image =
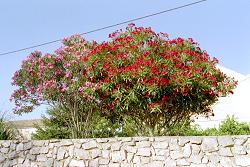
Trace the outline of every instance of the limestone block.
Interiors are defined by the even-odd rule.
[[[118,163],[111,163],[107,166],[110,167],[120,167],[120,164]]]
[[[9,148],[7,147],[2,147],[0,150],[1,153],[7,154],[9,152]]]
[[[53,149],[52,156],[53,154],[53,158],[55,158],[55,160],[58,152],[58,147],[54,147]]]
[[[205,137],[207,138],[203,138],[203,141],[201,145],[201,149],[205,152],[213,152],[218,151],[218,145],[217,138],[213,137]]]
[[[114,138],[109,138],[108,141],[110,143],[119,141],[120,140],[116,137],[112,137]]]
[[[49,144],[54,143],[58,143],[62,140],[58,139],[51,139],[50,141],[49,139]]]
[[[31,154],[27,154],[26,159],[33,161],[36,159],[36,156]]]
[[[120,162],[124,160],[125,160],[126,156],[125,154],[127,154],[123,151],[115,151],[111,153],[111,160],[114,162]]]
[[[221,136],[219,137],[218,138],[218,142],[220,146],[225,147],[232,147],[234,144],[234,140],[233,142],[232,137],[228,136]]]
[[[102,150],[102,157],[108,159],[110,158],[110,151],[106,150]]]
[[[217,155],[208,155],[208,158],[210,162],[215,164],[219,163],[220,159],[219,161],[219,156]]]
[[[45,154],[47,154],[49,150],[49,147],[47,146],[43,146],[45,147],[41,147],[40,152],[40,153]]]
[[[134,165],[127,163],[126,162],[125,164],[124,162],[120,164],[120,167],[130,167]]]
[[[180,137],[179,138],[178,144],[182,147],[186,144],[190,142],[190,139],[191,138],[182,136]]]
[[[149,147],[151,146],[151,142],[149,141],[138,141],[140,142],[136,142],[136,145],[138,148]]]
[[[235,157],[235,161],[236,165],[242,166],[246,167],[244,166],[250,166],[250,155],[236,155]]]
[[[102,165],[108,165],[110,161],[109,160],[109,159],[104,158],[100,158],[99,160],[99,164]]]
[[[150,161],[151,160],[150,157],[140,157],[140,160],[141,164],[148,164]]]
[[[127,153],[127,162],[131,163],[132,162],[134,157],[134,153]]]
[[[16,148],[17,144],[15,143],[11,143],[9,148],[11,149],[9,150],[16,150]]]
[[[65,140],[61,140],[61,143],[60,141],[59,146],[68,146],[73,145],[73,142],[71,140],[67,139]]]
[[[232,150],[233,154],[244,155],[248,154],[247,153],[247,148],[241,145],[234,145],[234,147],[232,147]]]
[[[133,137],[132,140],[135,141],[149,141],[149,137]]]
[[[202,162],[202,160],[203,156],[199,155],[191,155],[189,159],[189,162],[196,164],[201,164]]]
[[[192,163],[188,166],[191,167],[207,167],[207,165],[203,164],[194,164]]]
[[[153,142],[152,145],[155,149],[167,149],[168,147],[168,142],[166,141],[162,141],[158,142]]]
[[[18,160],[18,164],[22,164],[23,163],[25,159],[22,157],[18,157],[17,162]]]
[[[4,147],[10,147],[11,143],[11,141],[4,141],[0,144]]]
[[[151,156],[151,149],[149,148],[138,148],[138,150],[136,154],[136,155],[143,156]]]
[[[182,148],[177,144],[170,144],[169,147],[170,150],[180,150]]]
[[[108,141],[108,139],[106,138],[98,138],[95,140],[99,143],[107,143]]]
[[[39,140],[34,140],[33,143],[34,146],[41,147],[44,145],[45,145],[45,141]]]
[[[180,146],[179,146],[177,138],[170,138],[169,145],[170,150],[179,150],[180,148]]]
[[[1,155],[0,156],[0,163],[4,162],[5,161],[5,157]]]
[[[48,150],[50,151],[46,154],[48,158],[50,158],[54,157],[53,152],[53,150]]]
[[[9,153],[8,156],[9,159],[13,159],[18,157],[18,153],[15,151],[13,151]]]
[[[125,142],[121,145],[124,147],[129,146],[136,146],[136,142],[134,141],[128,141],[130,142]]]
[[[84,138],[82,139],[76,139],[78,143],[82,144],[92,141],[96,141],[93,139]],[[73,140],[72,139],[72,141],[73,141]]]
[[[93,159],[95,160],[90,160],[89,163],[89,165],[87,166],[92,167],[99,167],[99,163],[98,159]]]
[[[2,165],[1,163],[2,167],[10,167],[10,161],[5,161]]]
[[[224,167],[224,166],[227,167],[232,167],[236,166],[236,165],[233,160],[234,159],[232,159],[228,157],[220,157],[220,164]]]
[[[18,166],[19,167],[19,166],[20,165],[20,167],[31,167],[31,161],[27,159],[21,164],[21,165],[19,163]],[[52,166],[51,164],[50,166]],[[48,165],[47,164],[47,166],[48,166]]]
[[[119,151],[121,147],[121,142],[114,142],[116,143],[112,143],[111,146],[111,150],[114,151]]]
[[[23,151],[24,150],[24,146],[23,143],[19,143],[18,145],[17,143],[16,151]]]
[[[101,150],[97,149],[92,150],[90,152],[92,160],[93,159],[94,159],[101,156],[102,154]]]
[[[177,159],[177,165],[182,166],[186,166],[190,165],[190,162],[185,159]]]
[[[178,159],[184,158],[184,155],[179,151],[170,151],[170,157],[175,160]]]
[[[47,158],[45,154],[41,154],[37,155],[36,161],[37,160],[39,162],[43,162],[47,161]]]
[[[86,143],[85,142],[82,146],[85,150],[94,149],[92,148],[97,148],[98,147],[97,142],[92,140],[93,141],[90,141]]]
[[[68,147],[68,153],[71,158],[73,158],[74,154],[74,145],[72,145]]]
[[[82,144],[80,143],[74,143],[74,147],[79,149],[82,148]]]
[[[134,164],[140,164],[140,156],[134,156],[133,161]]]
[[[131,142],[132,141],[132,137],[123,137],[122,140],[122,142]]]
[[[158,137],[154,137],[154,140],[152,141],[158,142],[165,141],[169,142],[170,141],[170,137],[166,136],[160,136]]]
[[[234,139],[234,144],[237,145],[244,145],[242,144],[246,143],[247,139],[247,137],[242,137]]]
[[[70,163],[71,159],[72,158],[68,158],[64,160],[63,163],[63,167],[68,167]]]
[[[83,160],[87,159],[91,159],[89,152],[90,151],[88,151],[81,149],[75,149],[74,152],[74,156],[78,159],[85,159]]]
[[[192,144],[191,147],[192,151],[192,155],[199,155],[201,151],[200,145]]]
[[[197,136],[194,136],[189,138],[191,144],[195,144],[200,145],[202,142],[202,138]]]
[[[111,148],[111,144],[109,143],[103,143],[102,145],[102,149],[105,150],[110,150]]]
[[[158,156],[163,156],[168,157],[170,155],[170,151],[167,149],[155,149],[155,155]]]
[[[123,149],[130,153],[136,153],[137,151],[137,147],[129,146],[125,146]]]
[[[57,159],[60,160],[64,159],[67,152],[65,148],[61,147],[58,149],[57,155]]]
[[[232,153],[230,148],[226,147],[227,148],[222,147],[220,149],[219,147],[219,152],[218,152],[220,156],[229,157],[233,157],[234,155]]]
[[[177,165],[176,161],[172,159],[169,157],[167,158],[166,158],[165,162],[164,160],[165,167],[176,167]]]
[[[165,156],[152,156],[152,160],[155,161],[164,161],[165,160]]]
[[[84,161],[72,159],[69,165],[71,167],[85,167],[85,165]]]
[[[52,158],[48,158],[45,164],[47,164],[44,166],[49,166],[47,167],[52,166],[53,166],[54,162],[54,159]]]
[[[191,149],[191,145],[188,143],[186,144],[185,145],[182,149],[183,152],[183,156],[186,158],[190,157],[191,153],[192,153]]]
[[[164,163],[161,161],[155,161],[149,164],[151,165],[148,166],[155,167],[164,167]]]
[[[42,163],[40,162],[31,162],[31,167],[38,167],[42,166]]]
[[[208,162],[209,161],[207,156],[205,154],[202,159],[202,164],[207,164]]]
[[[10,167],[17,165],[17,159],[14,159],[10,161],[9,166],[12,166]]]

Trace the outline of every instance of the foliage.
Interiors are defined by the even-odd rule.
[[[84,75],[85,71],[82,59],[85,57],[85,52],[88,52],[88,47],[94,44],[87,42],[78,36],[74,36],[63,41],[64,46],[56,51],[55,54],[47,54],[43,56],[40,52],[33,52],[23,62],[20,70],[15,73],[13,79],[13,84],[19,87],[12,95],[12,98],[16,105],[14,112],[20,114],[33,111],[34,107],[38,106],[45,103],[53,107],[51,108],[56,108],[59,113],[64,113],[66,119],[65,121],[74,138],[79,138],[88,137],[90,134],[89,125],[92,119],[92,116],[97,107],[96,103],[90,94],[84,93],[80,90],[84,87],[95,89],[95,85],[88,82],[88,78]]]
[[[63,115],[63,113],[55,109],[49,109],[51,110],[47,110],[47,115],[49,115],[49,117],[47,117],[43,116],[42,121],[42,125],[37,125],[35,126],[37,130],[32,136],[33,139],[39,140],[58,139],[65,139],[72,138],[70,130],[65,123],[65,118]]]
[[[17,135],[16,137],[16,132],[14,126],[9,123],[6,122],[2,116],[0,119],[0,140],[9,140],[16,139]]]
[[[102,125],[113,123],[124,126],[129,121],[136,122],[135,127],[140,135],[162,135],[167,134],[171,127],[184,120],[189,120],[192,115],[200,114],[207,115],[212,113],[210,106],[219,99],[218,97],[226,95],[231,92],[235,85],[235,81],[225,75],[216,68],[217,59],[209,57],[207,53],[199,48],[197,44],[191,39],[169,39],[167,35],[163,33],[156,34],[150,28],[136,27],[130,24],[125,31],[115,32],[109,35],[111,41],[100,43],[87,41],[76,35],[64,40],[62,47],[57,50],[54,54],[49,54],[43,55],[39,52],[34,52],[23,62],[20,70],[16,72],[13,78],[13,84],[19,88],[13,93],[12,97],[16,105],[15,112],[20,114],[27,112],[31,112],[33,108],[43,103],[47,103],[60,109],[59,112],[66,114],[66,119],[67,125],[72,131],[73,138],[82,137],[87,137],[93,135],[92,123],[97,112],[101,112],[100,116],[106,119]]]
[[[59,112],[57,107],[47,110],[47,117],[43,116],[42,121],[42,125],[36,125],[37,132],[32,135],[32,139],[39,140],[58,139],[62,139],[75,138],[72,135],[70,127],[67,124],[67,113],[62,113],[62,111]],[[91,124],[91,128],[90,128],[92,133],[88,137],[100,138],[109,137],[119,136],[120,137],[130,136],[134,136],[135,129],[131,128],[134,123],[130,122],[126,122],[126,124],[122,125],[118,122],[112,123],[111,121],[100,115],[101,114],[97,112],[92,116],[94,117],[92,120]]]
[[[221,123],[218,130],[220,135],[243,135],[250,134],[250,125],[249,123],[241,122],[237,121],[234,116],[227,116],[227,119]]]
[[[174,135],[193,136],[212,136],[231,135],[249,135],[250,133],[250,124],[245,122],[240,122],[235,119],[234,116],[227,116],[227,118],[223,121],[221,123],[218,128],[209,128],[202,130],[199,126],[191,124],[187,124],[181,128],[178,127],[180,126],[174,127],[172,129],[170,135]]]
[[[207,115],[211,114],[211,105],[218,100],[218,97],[228,94],[236,84],[232,79],[227,77],[215,67],[217,59],[209,57],[207,53],[199,48],[197,44],[191,39],[185,39],[179,38],[171,40],[163,33],[158,34],[154,32],[149,28],[135,27],[132,25],[124,32],[116,32],[110,35],[111,41],[101,43],[92,49],[91,53],[86,56],[86,66],[87,72],[91,77],[91,82],[98,85],[94,95],[101,103],[104,112],[112,119],[120,119],[123,121],[127,118],[131,118],[137,122],[139,133],[146,135],[162,135],[167,134],[171,127],[184,120],[188,120],[192,115],[199,114]]]

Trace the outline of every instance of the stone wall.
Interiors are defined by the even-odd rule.
[[[223,166],[227,167],[234,166],[250,166],[250,136],[223,136],[219,137],[141,137],[89,139],[60,140],[38,141],[0,141],[0,166],[21,166],[26,167],[49,166],[47,167],[54,166],[59,167],[63,166],[100,167],[127,167],[140,166],[155,167],[188,166],[195,166],[200,167],[211,166],[218,167]]]

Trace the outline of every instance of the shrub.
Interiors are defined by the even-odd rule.
[[[185,120],[189,120],[192,115],[208,115],[212,113],[210,106],[219,99],[218,97],[226,95],[235,87],[235,81],[225,75],[216,68],[217,59],[212,58],[191,39],[169,39],[167,35],[163,33],[156,33],[149,28],[137,27],[130,24],[125,31],[117,32],[110,34],[111,41],[101,43],[93,42],[89,42],[78,36],[73,36],[63,41],[64,45],[53,54],[49,54],[43,55],[39,52],[34,52],[24,61],[20,70],[16,72],[13,78],[13,84],[19,88],[13,93],[12,98],[16,103],[15,113],[31,112],[34,107],[46,102],[53,106],[56,106],[60,108],[59,112],[67,113],[68,125],[71,130],[74,138],[81,137],[87,137],[93,134],[91,127],[96,112],[101,111],[100,115],[112,123],[116,123],[123,126],[129,121],[136,122],[134,126],[138,131],[137,133],[143,135],[162,135],[167,134],[172,127]]]
[[[32,136],[33,139],[39,140],[58,139],[65,139],[72,138],[71,132],[69,128],[65,123],[65,114],[60,111],[59,111],[55,108],[53,109],[51,109],[47,110],[47,113],[48,117],[43,116],[42,119],[42,125],[37,125],[35,126],[37,130]]]
[[[227,118],[223,121],[220,124],[218,128],[213,128],[201,129],[198,125],[190,124],[186,124],[180,128],[180,126],[176,126],[171,129],[170,134],[173,135],[193,136],[212,136],[231,135],[249,135],[250,133],[250,124],[245,122],[240,122],[236,120],[234,116],[227,116]]]
[[[42,125],[36,125],[37,132],[32,135],[32,139],[38,140],[59,139],[66,139],[70,138],[70,139],[74,138],[74,137],[71,132],[70,126],[67,125],[68,123],[67,119],[69,119],[67,113],[62,112],[57,110],[59,109],[55,107],[55,108],[47,110],[47,117],[43,116],[42,121]],[[122,126],[118,121],[113,123],[109,120],[102,116],[101,115],[100,113],[96,112],[93,116],[90,129],[92,133],[87,137],[92,138],[92,137],[96,138],[111,137],[117,136],[121,137],[130,136],[134,136],[135,131],[137,131],[131,126],[135,123],[129,122],[125,122],[124,126],[123,124]]]
[[[223,121],[220,125],[218,129],[220,135],[245,135],[250,134],[250,124],[245,122],[240,122],[236,120],[234,116],[227,116],[226,120]]]
[[[8,140],[17,139],[18,135],[17,137],[17,132],[12,124],[6,122],[4,118],[2,118],[4,117],[0,118],[0,140]]]
[[[91,53],[85,57],[87,73],[90,78],[90,82],[95,85],[98,85],[94,91],[95,98],[99,100],[103,111],[109,118],[123,121],[127,118],[133,119],[138,127],[139,133],[146,135],[165,135],[176,124],[185,120],[189,120],[191,116],[200,114],[207,115],[211,114],[211,105],[218,100],[218,97],[225,95],[231,92],[235,85],[233,79],[227,77],[215,67],[217,59],[209,57],[207,53],[199,48],[197,44],[191,39],[185,39],[179,38],[171,40],[166,34],[161,33],[157,34],[148,28],[129,26],[125,32],[116,32],[110,35],[111,41],[102,43],[91,49]]]

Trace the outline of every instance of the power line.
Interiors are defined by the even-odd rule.
[[[122,22],[107,26],[99,28],[89,31],[78,34],[80,35],[84,35],[99,31],[114,27],[125,24],[140,20],[151,17],[165,13],[169,12],[183,8],[187,7],[200,3],[207,1],[208,0],[199,0],[201,1],[196,1],[192,3],[190,3],[180,6],[168,9],[155,13],[151,14],[136,18],[128,20]],[[1,56],[14,53],[23,51],[35,48],[46,45],[54,43],[61,41],[61,39],[58,39],[51,41],[35,45],[19,49],[12,51],[11,51],[0,53],[0,57]]]

